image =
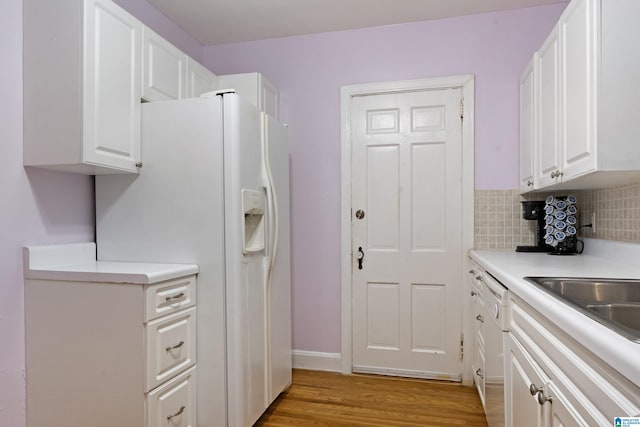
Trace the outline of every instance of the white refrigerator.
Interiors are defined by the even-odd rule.
[[[230,426],[251,426],[270,404],[291,382],[291,327],[289,205],[289,162],[286,127],[232,93],[201,98],[142,104],[142,169],[138,176],[117,175],[96,177],[96,240],[99,260],[199,264],[200,273],[197,278],[197,425],[201,427]]]

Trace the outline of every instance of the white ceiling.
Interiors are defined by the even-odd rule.
[[[421,21],[488,12],[529,7],[564,2],[568,0],[147,0],[196,39],[205,45],[209,45],[315,33]]]

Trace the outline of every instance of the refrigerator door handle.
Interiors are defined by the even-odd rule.
[[[267,283],[267,288],[271,288],[271,279],[277,255],[278,237],[278,220],[277,195],[274,186],[274,182],[270,166],[269,157],[269,135],[268,116],[263,113],[263,155],[265,172],[267,184],[266,186],[267,200],[267,206],[269,219],[268,254],[270,258],[270,264],[268,268]]]

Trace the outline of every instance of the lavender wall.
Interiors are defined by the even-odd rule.
[[[3,0],[0,4],[0,56],[2,63],[0,70],[0,341],[0,426],[17,427],[25,425],[24,332],[22,246],[43,244],[94,241],[94,210],[93,177],[53,172],[30,168],[26,171],[22,164],[22,0]],[[202,59],[202,47],[153,8],[147,9],[145,0],[130,0],[131,4],[137,5],[136,13],[155,26],[154,30],[162,34],[196,59]]]
[[[292,162],[293,318],[294,348],[307,351],[340,352],[340,119],[339,90],[342,85],[473,73],[476,79],[475,164],[477,189],[505,189],[518,187],[518,111],[519,105],[518,82],[521,71],[552,28],[564,8],[563,4],[409,24],[207,47],[204,51],[204,63],[217,74],[261,71],[281,89],[281,118],[290,125],[290,147]]]
[[[3,60],[0,71],[0,204],[0,340],[2,347],[0,354],[0,426],[24,426],[25,403],[23,279],[22,272],[22,246],[26,244],[62,243],[93,240],[94,220],[93,209],[93,182],[91,177],[24,169],[22,163],[22,0],[4,0],[0,5],[0,56]]]

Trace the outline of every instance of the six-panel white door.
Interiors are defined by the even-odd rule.
[[[423,91],[353,97],[351,107],[352,157],[352,261],[353,370],[357,372],[373,372],[420,377],[460,380],[461,371],[460,348],[461,324],[461,218],[461,92],[458,88]],[[358,266],[358,257],[362,257],[362,270]]]

